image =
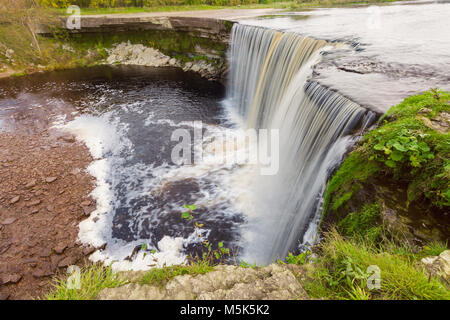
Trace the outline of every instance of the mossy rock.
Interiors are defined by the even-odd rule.
[[[418,238],[448,240],[450,232],[448,225],[450,201],[450,139],[448,129],[450,125],[450,93],[439,90],[433,90],[407,98],[401,103],[391,108],[380,120],[377,128],[366,134],[329,181],[325,194],[323,221],[322,226],[337,224],[347,231],[357,227],[366,233],[373,229],[357,226],[370,206],[377,206],[383,210],[392,210],[410,222],[410,229],[416,232]],[[384,219],[378,219],[378,225]]]

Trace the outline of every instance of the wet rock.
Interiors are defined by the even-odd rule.
[[[64,135],[60,136],[59,135],[58,139],[68,143],[74,143],[76,140],[74,136],[69,134]]]
[[[91,246],[86,246],[88,247],[83,248],[83,255],[85,255],[86,256],[91,254],[96,250],[95,247]]]
[[[41,249],[39,253],[40,257],[49,257],[51,253],[51,250],[47,248],[42,248],[44,249]]]
[[[52,267],[50,263],[49,262],[45,262],[38,266],[37,269],[31,274],[36,278],[37,278],[49,276],[53,275],[55,273],[52,271]]]
[[[54,249],[54,252],[58,254],[62,254],[67,247],[67,244],[63,243],[58,244]]]
[[[76,168],[70,171],[71,176],[72,175],[76,175],[80,173],[80,169],[78,168]]]
[[[58,263],[58,267],[67,267],[71,265],[74,265],[78,259],[77,258],[72,256],[69,256],[65,258]]]
[[[0,246],[0,255],[7,252],[9,248],[10,248],[12,244],[10,243]]]
[[[79,204],[83,207],[92,205],[91,204],[91,201],[87,200],[80,203],[82,204]]]
[[[5,274],[7,275],[2,275],[0,278],[0,284],[4,284],[3,285],[11,283],[15,283],[19,282],[22,278],[22,275],[18,274]]]
[[[64,258],[60,257],[62,256],[52,255],[50,261],[52,270],[55,271],[58,267],[59,262]]]
[[[94,210],[95,212],[95,207],[82,207],[84,212],[84,215],[89,216]]]
[[[20,196],[16,196],[14,197],[10,200],[10,204],[14,204],[18,202],[20,200]]]

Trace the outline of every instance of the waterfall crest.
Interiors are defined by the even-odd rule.
[[[312,39],[293,33],[285,33],[257,27],[235,24],[232,30],[230,53],[230,78],[227,99],[240,114],[249,128],[262,129],[278,129],[280,138],[279,151],[279,172],[272,176],[254,175],[251,188],[253,195],[251,203],[253,214],[248,215],[246,227],[243,233],[241,259],[251,263],[270,263],[273,259],[286,257],[288,253],[299,245],[299,241],[308,242],[314,241],[315,233],[309,224],[317,222],[321,215],[320,200],[331,168],[340,162],[345,152],[354,139],[348,135],[350,131],[368,123],[371,117],[367,110],[337,93],[309,80],[314,65],[320,61],[321,53],[330,45],[325,41]]]

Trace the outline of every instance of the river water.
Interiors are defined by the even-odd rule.
[[[262,18],[241,20],[244,24],[254,25],[287,32],[292,32],[345,45],[338,50],[331,50],[316,69],[314,78],[323,85],[336,90],[360,104],[379,112],[384,112],[391,106],[400,102],[404,97],[433,88],[450,89],[450,43],[449,39],[450,21],[448,17],[450,10],[450,1],[410,1],[384,5],[343,8],[329,8],[298,12],[292,12],[274,16],[267,16]]]

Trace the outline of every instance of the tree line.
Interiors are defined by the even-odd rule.
[[[39,4],[46,7],[61,8],[66,8],[70,5],[77,5],[82,8],[104,8],[127,7],[148,7],[165,6],[188,5],[202,5],[225,6],[246,5],[251,4],[266,3],[281,2],[287,0],[38,0]]]

